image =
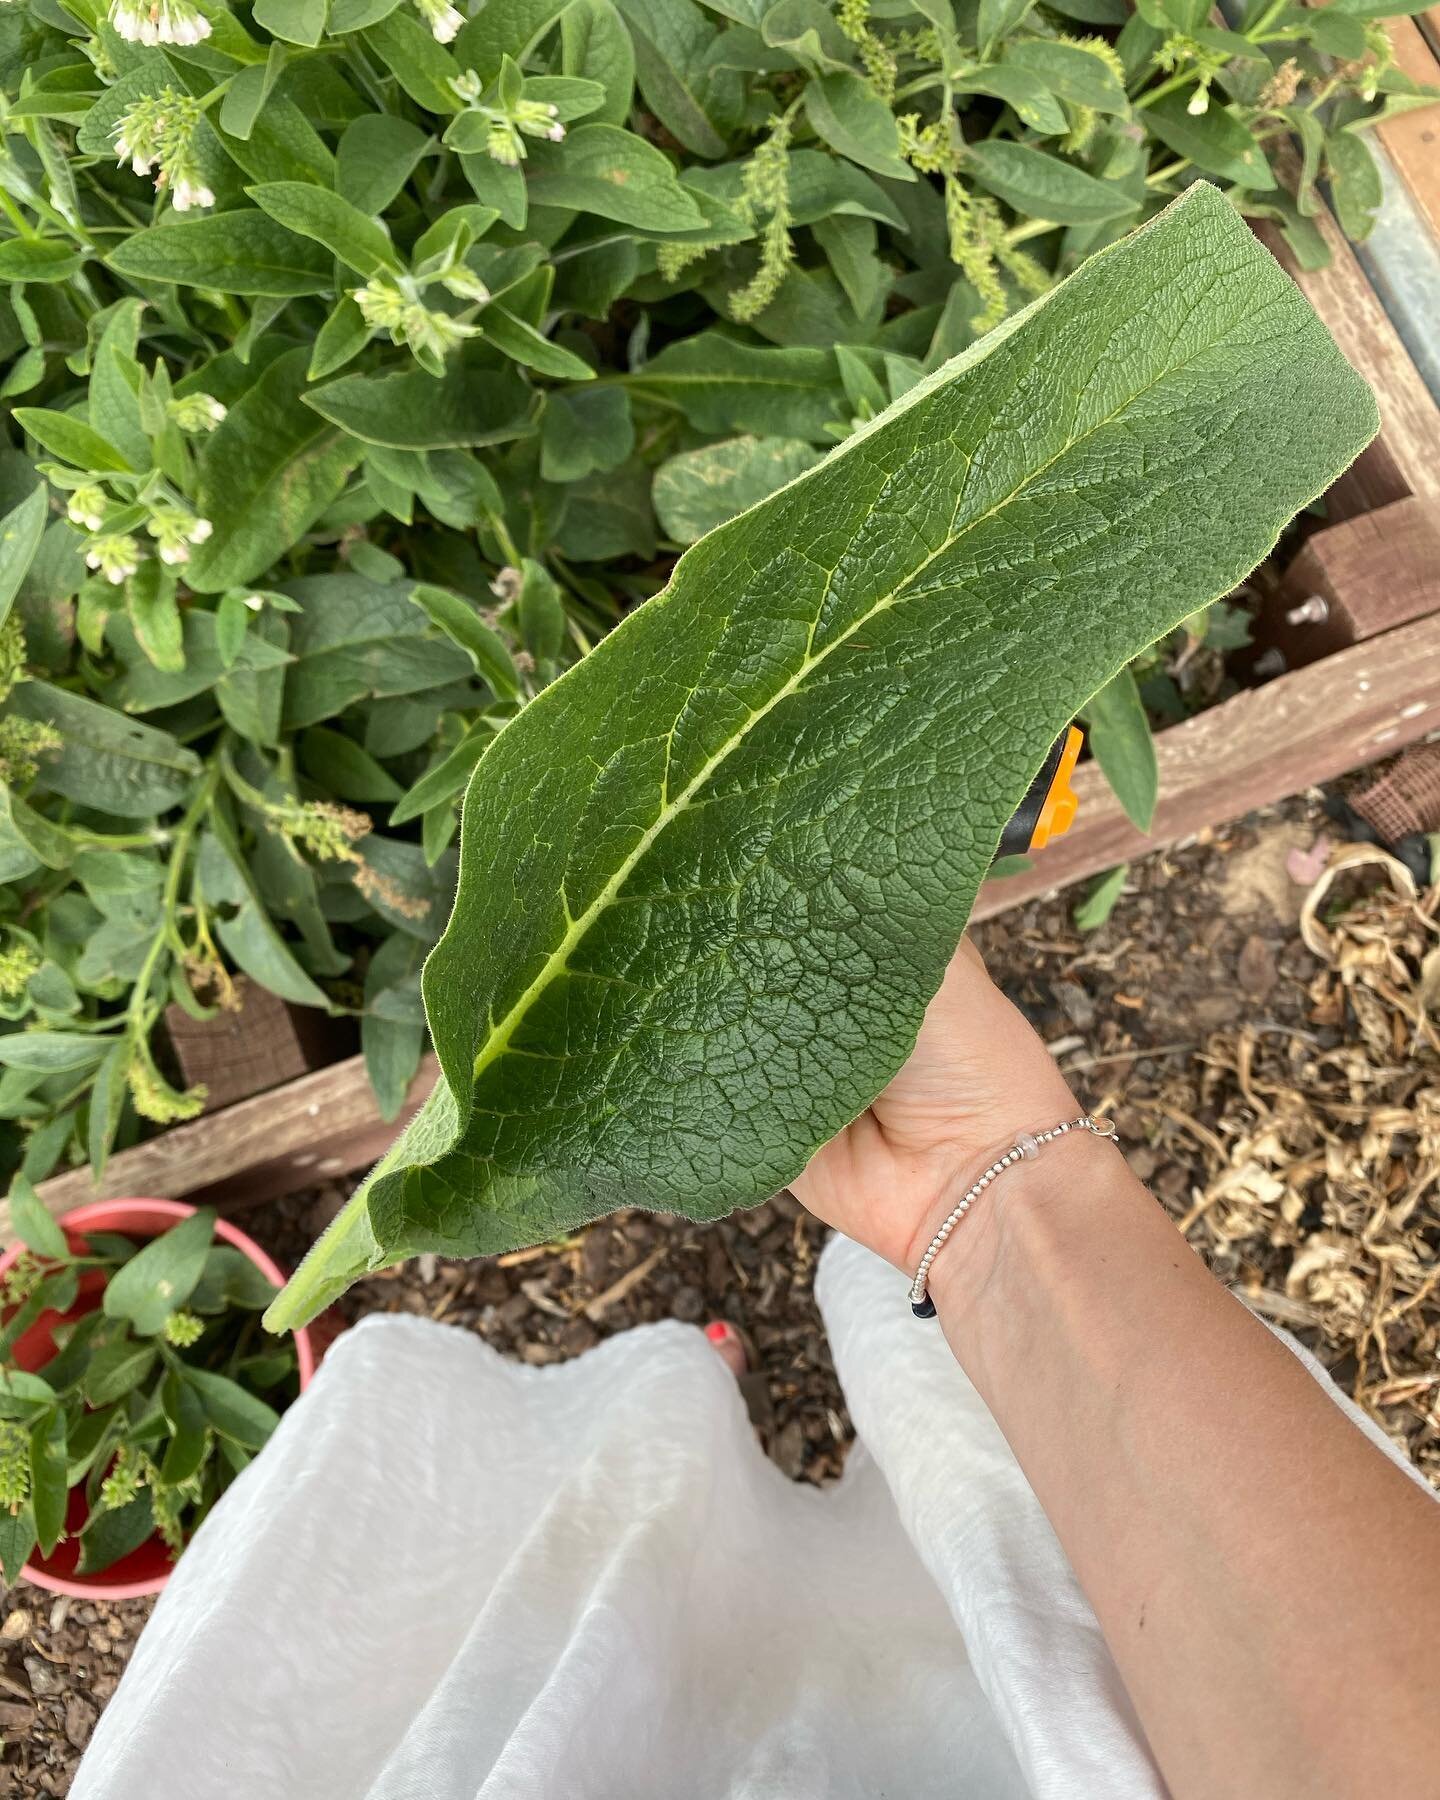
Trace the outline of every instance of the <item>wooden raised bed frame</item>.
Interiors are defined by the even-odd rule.
[[[1079,822],[1028,873],[984,886],[974,916],[981,919],[1362,766],[1440,728],[1440,414],[1343,236],[1328,215],[1321,220],[1334,260],[1323,272],[1299,272],[1269,226],[1259,233],[1301,286],[1380,401],[1382,434],[1328,493],[1326,526],[1309,537],[1285,573],[1266,637],[1285,652],[1291,671],[1159,734],[1160,800],[1149,836],[1131,826],[1093,764],[1078,772]],[[101,1196],[187,1197],[233,1211],[364,1167],[378,1159],[433,1086],[439,1068],[432,1054],[421,1063],[399,1120],[386,1124],[377,1111],[361,1057],[352,1056],[225,1107],[112,1157],[98,1186],[84,1168],[46,1180],[37,1191],[53,1213]],[[1315,595],[1327,602],[1324,621],[1297,626],[1284,615]],[[10,1237],[8,1208],[0,1201],[0,1244]]]

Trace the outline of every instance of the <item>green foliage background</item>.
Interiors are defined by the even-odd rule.
[[[376,1094],[393,1116],[425,1043],[418,973],[453,897],[458,799],[484,748],[529,699],[665,581],[676,550],[773,490],[1022,303],[1203,174],[1247,213],[1277,219],[1302,262],[1324,257],[1313,221],[1322,180],[1347,231],[1362,237],[1381,198],[1366,128],[1429,97],[1394,67],[1371,0],[1339,0],[1320,11],[1256,0],[1224,30],[1196,0],[885,0],[491,0],[470,19],[441,0],[1,0],[0,363],[10,416],[0,480],[0,1167],[36,1178],[199,1109],[204,1096],[177,1087],[155,1031],[167,1003],[201,1014],[231,1002],[236,971],[294,1002],[357,1016]],[[1118,783],[1138,817],[1154,799],[1128,673],[1105,707]],[[1282,188],[1266,151],[1294,140],[1299,181]]]

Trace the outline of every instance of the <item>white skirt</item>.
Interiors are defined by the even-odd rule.
[[[858,1247],[835,1240],[819,1263],[818,1296],[859,1439],[840,1482],[822,1491],[788,1482],[757,1448],[736,1383],[697,1329],[671,1322],[632,1330],[559,1367],[520,1367],[461,1330],[404,1317],[372,1317],[337,1341],[315,1383],[200,1530],[159,1602],[83,1761],[71,1800],[707,1800],[929,1800],[929,1796],[1117,1800],[1165,1793],[1091,1610],[1000,1432],[933,1325],[913,1320],[901,1276]]]

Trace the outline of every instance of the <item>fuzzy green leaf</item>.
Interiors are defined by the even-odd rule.
[[[260,1449],[279,1423],[278,1416],[274,1409],[234,1381],[218,1373],[187,1366],[181,1378],[197,1392],[211,1426],[222,1435],[248,1449]]]
[[[167,733],[138,723],[88,698],[37,680],[18,685],[7,703],[9,710],[54,726],[63,740],[61,749],[46,756],[36,785],[87,806],[123,817],[150,818],[180,803],[201,769],[199,758]]]
[[[1084,707],[1091,750],[1131,822],[1142,832],[1150,831],[1158,793],[1158,770],[1153,738],[1133,672],[1127,667],[1096,693]]]
[[[105,473],[130,471],[132,466],[125,456],[89,425],[72,414],[49,409],[20,407],[15,409],[13,416],[18,424],[44,448],[80,470]]]
[[[1325,158],[1330,179],[1331,195],[1339,223],[1351,239],[1358,242],[1368,237],[1375,224],[1375,216],[1384,198],[1380,172],[1369,146],[1355,134],[1341,130],[1328,134],[1325,145]]]
[[[647,107],[677,141],[699,156],[715,158],[725,155],[728,130],[737,121],[740,108],[740,87],[732,72],[710,67],[705,57],[717,34],[711,22],[691,0],[617,0],[632,44],[636,78]]]
[[[1074,907],[1072,917],[1076,928],[1082,931],[1091,931],[1099,928],[1109,919],[1124,889],[1129,873],[1128,862],[1099,875],[1089,884],[1083,897]]]
[[[778,0],[766,10],[761,23],[761,32],[766,45],[788,51],[803,68],[815,75],[847,71],[854,59],[853,48],[828,8],[818,0]]]
[[[548,395],[542,426],[542,473],[546,480],[561,482],[579,480],[593,472],[611,469],[626,461],[633,451],[635,435],[627,393],[619,387],[599,386],[570,390],[555,390]]]
[[[68,280],[81,268],[84,258],[72,245],[59,239],[12,239],[0,244],[0,281],[54,283]]]
[[[362,802],[390,802],[399,799],[403,790],[390,774],[354,740],[342,733],[323,727],[314,727],[305,733],[300,745],[300,761],[303,771],[327,794],[343,800]]]
[[[40,483],[0,521],[0,626],[4,622],[38,550],[48,517],[48,500],[45,485]]]
[[[1021,122],[1045,136],[1062,135],[1069,129],[1069,118],[1049,84],[1031,70],[1006,63],[988,65],[959,77],[953,84],[954,91],[960,94],[979,93],[999,98],[1012,108]]]
[[[170,1313],[184,1306],[201,1275],[212,1240],[215,1215],[212,1209],[200,1209],[151,1240],[112,1275],[104,1291],[103,1310],[107,1318],[127,1320],[141,1336],[153,1337],[161,1331]]]
[[[529,430],[528,391],[514,373],[453,366],[439,380],[420,370],[406,370],[379,376],[347,376],[303,394],[304,405],[362,443],[403,450],[454,449],[509,441]]]
[[[606,97],[596,121],[622,126],[629,114],[635,78],[636,53],[629,33],[612,0],[572,0],[561,15],[561,36],[564,74],[592,79],[601,84]]]
[[[811,471],[687,551],[667,588],[526,707],[481,758],[464,802],[461,879],[452,921],[424,970],[425,1005],[445,1080],[268,1314],[273,1329],[311,1315],[361,1272],[423,1249],[475,1255],[544,1239],[619,1205],[639,1205],[708,1218],[767,1197],[877,1094],[903,1060],[960,935],[1000,834],[1062,726],[1138,651],[1239,580],[1378,428],[1374,401],[1302,297],[1214,188],[1201,185],[923,382]]]
[[[1034,74],[1058,97],[1073,104],[1109,114],[1125,115],[1130,109],[1122,81],[1106,60],[1093,52],[1078,46],[1034,38],[1012,43],[1005,48],[1005,65]]]
[[[58,1541],[64,1528],[69,1488],[67,1476],[67,1425],[65,1413],[58,1409],[38,1418],[32,1428],[30,1445],[31,1491],[30,1502],[41,1552],[48,1556]]]
[[[386,229],[341,196],[301,181],[281,181],[249,187],[246,192],[261,210],[288,229],[318,243],[367,279],[380,270],[398,271],[402,265]]]
[[[1240,119],[1228,109],[1212,103],[1205,112],[1195,116],[1189,112],[1186,93],[1176,91],[1136,115],[1149,131],[1177,155],[1189,158],[1198,168],[1256,191],[1271,190],[1277,185],[1264,153]]]
[[[461,104],[450,83],[461,74],[461,66],[409,8],[388,14],[364,31],[364,40],[381,68],[388,71],[416,104],[427,111],[448,115],[459,111]]]
[[[308,48],[316,47],[325,33],[327,21],[327,0],[255,0],[253,15],[255,22],[278,38]]]
[[[983,187],[1025,215],[1064,224],[1098,223],[1134,213],[1137,203],[1120,186],[1100,180],[1041,148],[996,138],[973,143],[965,149],[965,169]]]
[[[517,698],[521,691],[519,678],[503,638],[480,618],[472,603],[449,591],[430,584],[420,583],[411,590],[410,598],[441,631],[470,657],[476,670],[501,697]]]
[[[700,432],[720,434],[734,432],[776,436],[789,435],[827,444],[832,440],[828,427],[841,411],[845,398],[832,352],[808,347],[785,348],[744,344],[713,330],[668,346],[628,379],[630,389],[674,407]]]
[[[151,1497],[149,1489],[143,1489],[134,1499],[117,1508],[96,1511],[92,1514],[80,1537],[81,1551],[78,1572],[86,1575],[100,1573],[140,1546],[153,1534],[154,1521]]]
[[[109,1047],[108,1041],[102,1037],[80,1033],[35,1030],[0,1034],[0,1066],[46,1074],[88,1071],[99,1065]]]
[[[835,151],[863,167],[895,180],[915,180],[915,171],[901,158],[898,128],[890,106],[856,73],[838,72],[810,81],[805,90],[805,112],[817,135]]]
[[[289,591],[302,605],[292,624],[291,649],[296,659],[286,676],[285,719],[286,729],[299,729],[334,716],[361,697],[420,693],[464,679],[471,671],[470,660],[453,646],[426,638],[424,620],[411,604],[411,591],[403,586],[378,584],[353,575],[336,574],[291,583]]]
[[[218,812],[212,814],[211,831],[201,838],[197,867],[198,881],[208,903],[219,903],[227,913],[215,921],[215,934],[233,962],[267,990],[296,1005],[328,1009],[328,999],[298,962],[269,915],[250,868],[231,831]]]
[[[199,460],[198,505],[213,524],[213,535],[193,551],[185,570],[188,584],[199,592],[215,592],[253,580],[290,548],[336,495],[360,457],[359,447],[303,402],[307,351],[301,347],[276,358],[206,441]]]
[[[664,531],[679,544],[694,543],[712,529],[761,500],[820,460],[820,452],[800,439],[741,437],[679,453],[658,468],[653,485],[654,508]]]
[[[106,1405],[129,1393],[151,1373],[157,1359],[157,1349],[153,1342],[137,1343],[127,1336],[121,1340],[105,1344],[91,1356],[85,1372],[82,1385],[86,1400],[94,1407]]]
[[[364,214],[383,212],[398,193],[434,141],[424,131],[408,121],[385,114],[365,114],[351,122],[341,138],[337,153],[336,189],[341,196]]]
[[[45,1257],[62,1260],[69,1256],[69,1246],[63,1230],[35,1193],[33,1186],[23,1175],[18,1175],[12,1183],[8,1197],[11,1225],[17,1238],[32,1250]]]
[[[27,1503],[10,1512],[8,1508],[0,1508],[0,1576],[8,1586],[19,1582],[21,1571],[37,1543],[37,1530],[31,1506]]]
[[[530,156],[529,195],[532,204],[589,212],[644,231],[681,231],[703,227],[708,222],[696,199],[678,180],[674,168],[662,152],[639,137],[609,124],[593,123],[577,127],[561,144],[538,143]]]
[[[137,280],[175,283],[238,295],[279,297],[326,293],[333,287],[333,260],[321,245],[292,231],[257,209],[165,222],[141,230],[116,245],[106,258],[112,270]]]
[[[482,316],[484,334],[489,341],[514,361],[557,379],[587,381],[593,378],[594,372],[580,357],[553,342],[527,322],[493,303],[486,308]]]

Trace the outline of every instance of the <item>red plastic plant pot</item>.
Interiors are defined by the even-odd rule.
[[[80,1598],[115,1600],[152,1595],[162,1590],[174,1566],[170,1551],[157,1534],[99,1574],[78,1574],[79,1544],[75,1538],[64,1538],[49,1556],[26,1563],[21,1576],[42,1589]],[[93,1202],[67,1212],[59,1221],[73,1252],[84,1252],[87,1230],[115,1232],[140,1241],[155,1238],[198,1209],[186,1203],[163,1199],[116,1199]],[[106,1279],[101,1271],[90,1271],[82,1277],[76,1302],[66,1313],[46,1312],[17,1340],[12,1353],[17,1367],[36,1373],[54,1355],[54,1330],[60,1323],[86,1315],[100,1305]],[[275,1285],[284,1285],[285,1274],[256,1242],[225,1219],[216,1219],[215,1238],[238,1249]],[[315,1372],[317,1352],[308,1327],[294,1331],[300,1392],[308,1386]],[[83,1489],[72,1489],[66,1523],[68,1531],[83,1524],[86,1512]],[[25,1246],[17,1244],[0,1255],[0,1275],[22,1254]]]

